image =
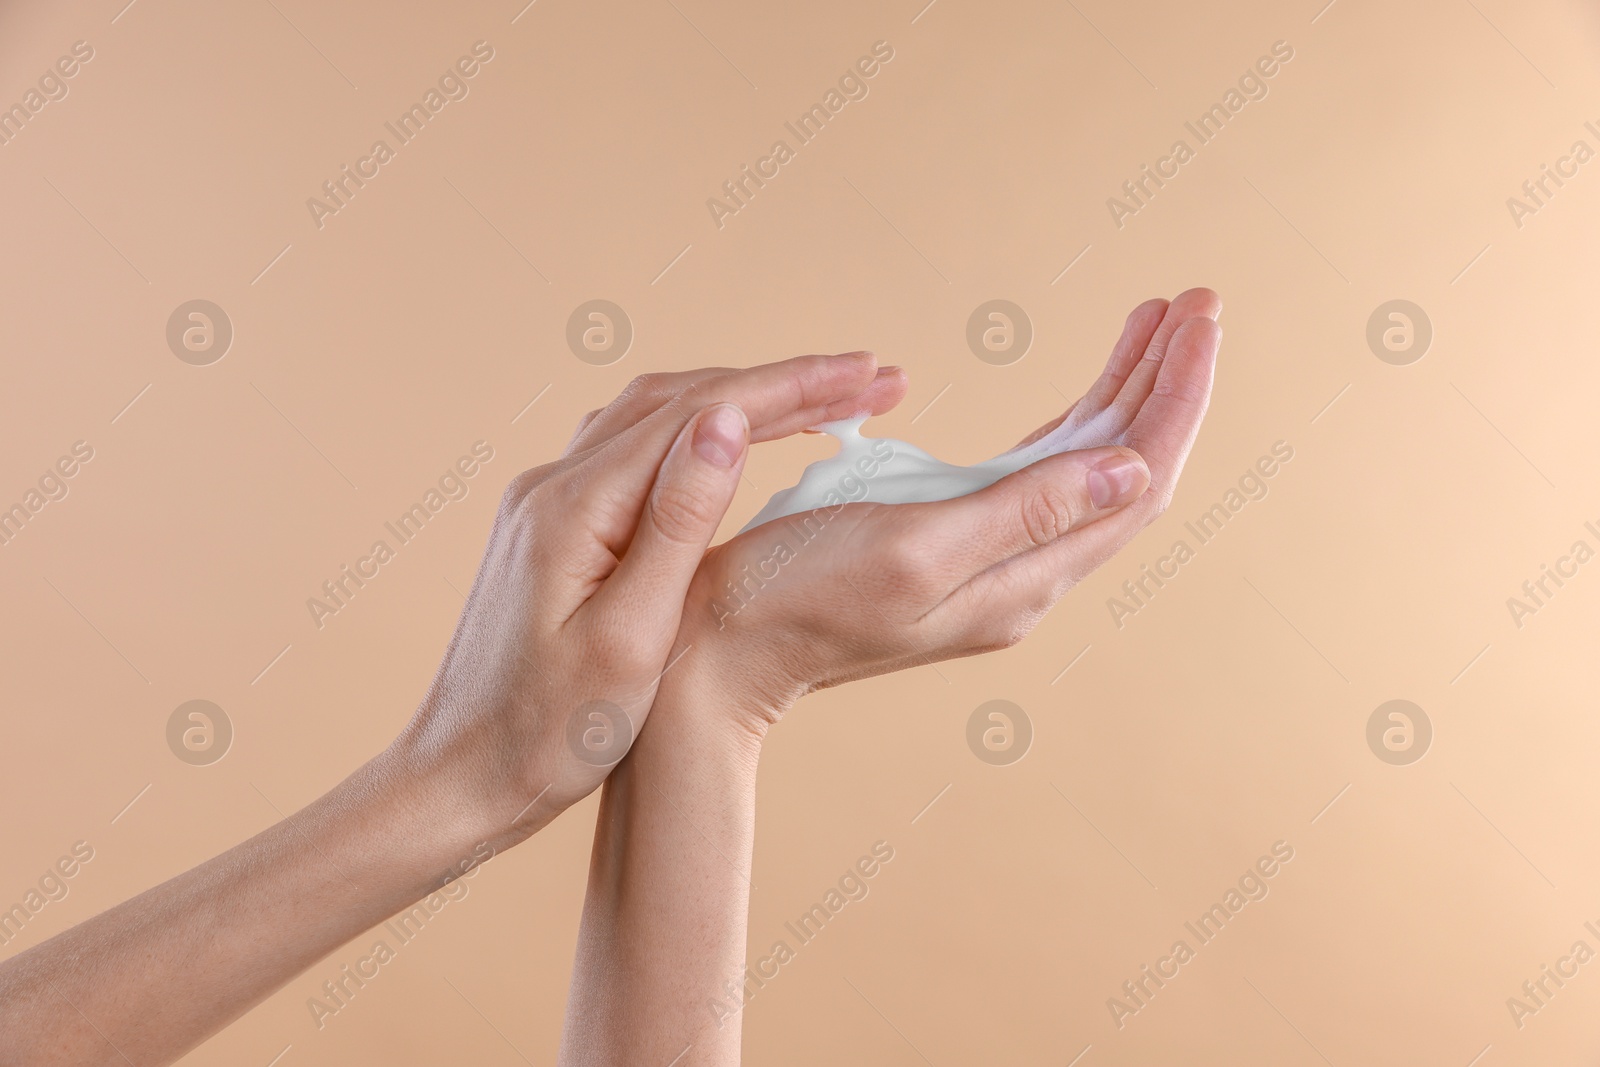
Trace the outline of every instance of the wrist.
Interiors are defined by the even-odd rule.
[[[495,855],[523,841],[558,813],[541,802],[527,806],[527,797],[512,811],[509,806],[515,798],[489,781],[487,775],[469,770],[468,761],[425,745],[410,728],[346,783],[356,787],[361,803],[376,807],[400,841],[414,874],[432,888],[463,875]]]
[[[775,627],[752,611],[729,612],[698,588],[692,589],[680,625],[675,653],[682,661],[664,674],[663,683],[673,682],[685,695],[738,720],[762,737],[813,686],[803,657],[797,654],[807,642],[786,640],[781,626]]]
[[[689,714],[714,722],[751,739],[758,748],[768,732],[805,692],[805,688],[776,676],[771,658],[731,647],[723,634],[699,634],[682,654],[679,662],[664,675],[655,702],[654,716],[665,704],[679,710],[674,713]]]

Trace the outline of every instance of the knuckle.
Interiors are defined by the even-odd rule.
[[[685,391],[664,391],[656,398],[658,411],[668,411],[681,418],[688,418],[698,405],[691,404],[690,399],[692,389]]]
[[[537,494],[549,471],[548,466],[541,466],[523,471],[514,477],[508,484],[501,497],[500,512],[507,515],[516,512],[525,501]]]
[[[1005,619],[989,624],[974,635],[974,653],[981,655],[1005,650],[1016,646],[1027,635],[1028,629],[1017,626],[1015,620]]]
[[[1047,611],[1034,606],[1024,611],[1011,613],[998,620],[986,636],[990,644],[988,650],[997,651],[1015,647],[1031,634]]]
[[[652,521],[659,532],[669,540],[680,543],[693,543],[703,539],[719,519],[711,503],[704,494],[696,492],[692,486],[661,485],[652,493],[650,503]]]
[[[941,554],[937,546],[922,536],[902,535],[891,542],[884,556],[884,576],[890,580],[896,588],[916,588],[928,581],[940,564]]]
[[[509,492],[502,504],[501,515],[505,523],[514,529],[531,533],[539,524],[539,514],[542,509],[539,491],[536,487],[514,498]]]
[[[1071,527],[1074,517],[1075,505],[1071,495],[1055,485],[1046,484],[1039,487],[1024,503],[1022,518],[1025,532],[1030,542],[1037,547],[1051,543],[1067,532]]]
[[[1159,380],[1152,387],[1152,394],[1184,405],[1198,407],[1205,404],[1209,397],[1209,387],[1207,383],[1199,382],[1189,379],[1171,381]]]
[[[1165,486],[1150,493],[1152,518],[1156,518],[1166,513],[1172,501],[1174,494],[1174,486]]]
[[[501,496],[497,514],[505,517],[515,510],[526,493],[528,487],[524,485],[524,475],[517,475],[506,487]]]
[[[575,487],[570,468],[558,462],[543,465],[521,472],[508,485],[502,496],[497,514],[497,522],[509,523],[529,531],[556,515],[573,513]]]
[[[662,375],[655,373],[644,373],[633,378],[618,397],[618,402],[623,402],[654,397],[662,391],[663,385]]]

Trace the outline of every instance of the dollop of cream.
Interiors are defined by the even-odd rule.
[[[868,437],[860,432],[865,417],[823,424],[817,428],[840,441],[839,452],[807,466],[794,486],[777,492],[741,532],[777,519],[846,503],[868,501],[887,504],[919,503],[951,499],[978,491],[1008,475],[1053,454],[1104,443],[1104,428],[1096,426],[1097,419],[1075,427],[1070,418],[1039,440],[969,467],[947,463],[902,440]]]

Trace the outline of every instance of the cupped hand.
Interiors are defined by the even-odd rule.
[[[687,589],[740,480],[749,441],[768,440],[831,419],[885,411],[905,395],[905,376],[892,369],[880,372],[869,352],[806,357],[746,370],[716,369],[639,377],[610,406],[585,416],[562,458],[518,475],[505,492],[480,569],[450,645],[420,709],[392,749],[416,773],[443,775],[458,801],[441,819],[465,820],[480,838],[507,845],[528,835],[599,784],[638,734],[669,661]]]
[[[1101,376],[1078,403],[1021,442],[1026,444],[1067,423],[1074,450],[1049,456],[969,496],[932,503],[896,505],[853,503],[774,520],[710,550],[695,577],[686,605],[679,649],[694,654],[697,675],[739,688],[737,704],[753,712],[752,726],[763,729],[804,693],[854,679],[1011,646],[1032,630],[1056,601],[1166,509],[1207,408],[1219,338],[1220,298],[1209,289],[1192,289],[1172,301],[1150,300],[1132,312]]]

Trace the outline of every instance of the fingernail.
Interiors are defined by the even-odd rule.
[[[745,449],[748,438],[748,423],[742,409],[732,403],[715,405],[701,416],[692,439],[692,447],[698,456],[715,466],[729,469],[737,462]]]
[[[1120,506],[1130,502],[1142,494],[1146,485],[1142,464],[1126,457],[1119,456],[1104,461],[1089,470],[1087,477],[1087,484],[1091,500],[1095,507],[1102,509]]]
[[[898,365],[881,366],[875,374],[879,378],[900,372],[902,368]]]

